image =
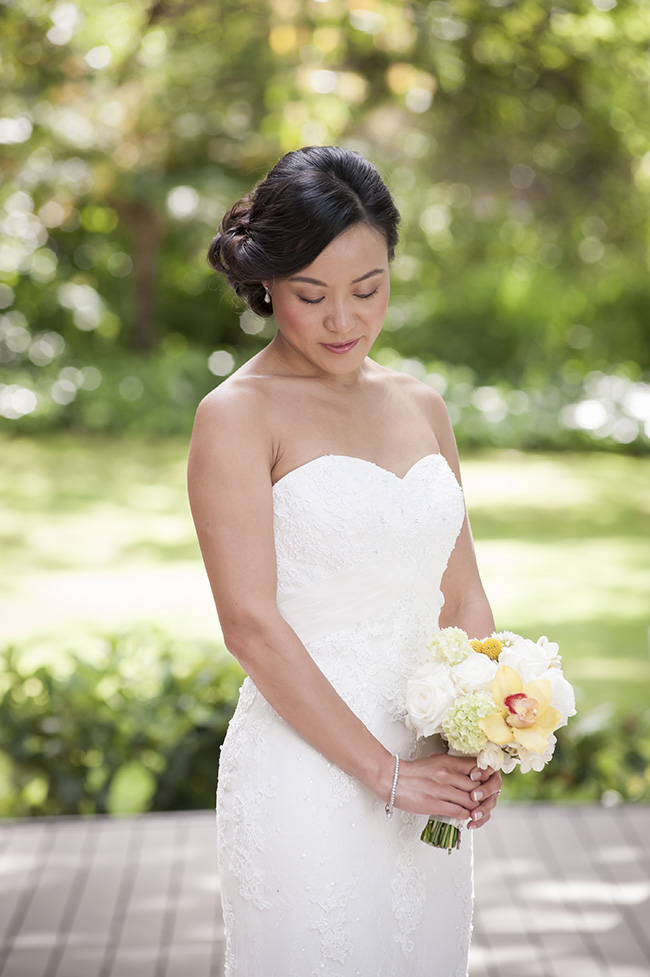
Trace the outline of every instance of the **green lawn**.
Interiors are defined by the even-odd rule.
[[[154,624],[176,637],[219,637],[218,627],[193,530],[185,493],[186,443],[176,440],[142,441],[56,434],[34,439],[0,439],[0,478],[4,487],[0,511],[0,629],[4,640],[34,640],[46,654],[63,643],[80,642],[90,631],[128,628],[138,624]],[[650,460],[606,454],[526,454],[509,451],[467,456],[463,464],[465,490],[485,586],[494,608],[498,627],[514,629],[536,638],[541,632],[560,642],[568,677],[576,684],[582,708],[610,700],[627,712],[647,706],[650,690],[648,631],[650,623]]]
[[[626,712],[647,706],[650,699],[649,629],[650,625],[650,459],[600,454],[528,454],[505,452],[472,457],[464,463],[465,489],[482,573],[498,626],[536,637],[542,632],[559,641],[569,679],[578,687],[581,704],[591,706],[610,700]]]

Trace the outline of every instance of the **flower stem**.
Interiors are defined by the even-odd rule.
[[[452,824],[446,822],[429,819],[421,835],[421,840],[430,845],[437,848],[447,849],[449,855],[453,848],[460,849],[460,832],[459,828]]]

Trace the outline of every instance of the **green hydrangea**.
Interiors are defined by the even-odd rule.
[[[445,662],[451,666],[458,664],[470,655],[474,653],[465,631],[456,627],[447,627],[435,633],[426,646],[432,653],[435,659]]]
[[[470,694],[457,698],[448,711],[443,721],[442,726],[445,735],[451,747],[463,753],[471,755],[477,754],[489,739],[478,725],[478,719],[499,712],[499,706],[488,692],[475,692]]]

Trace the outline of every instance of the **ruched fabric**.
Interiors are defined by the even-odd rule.
[[[381,612],[388,603],[416,590],[430,606],[433,613],[438,615],[443,603],[441,590],[433,588],[427,580],[411,581],[408,567],[401,564],[395,554],[387,554],[367,566],[347,568],[331,575],[325,580],[310,583],[291,595],[280,595],[277,604],[282,615],[305,643],[310,643],[333,631],[354,627],[366,619]]]

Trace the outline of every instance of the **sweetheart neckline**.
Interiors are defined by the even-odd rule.
[[[400,482],[405,481],[412,472],[423,462],[432,458],[441,458],[449,469],[448,463],[442,452],[432,452],[415,461],[402,477],[391,470],[372,461],[357,456],[335,453],[329,453],[320,455],[304,463],[289,471],[272,485],[272,489],[274,489],[292,475],[297,472],[325,459],[331,458],[352,460],[372,467],[394,478]]]

